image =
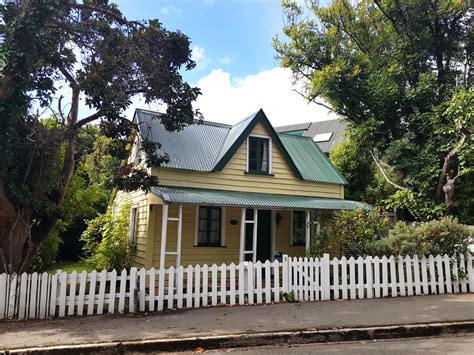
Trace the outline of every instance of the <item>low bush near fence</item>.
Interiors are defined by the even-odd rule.
[[[442,256],[416,257],[368,257],[332,259],[326,254],[321,258],[292,258],[285,255],[282,262],[250,263],[195,266],[150,270],[131,268],[129,272],[103,271],[44,274],[0,275],[0,318],[47,318],[89,314],[118,313],[144,311],[160,311],[166,309],[194,308],[223,305],[237,305],[339,299],[356,299],[467,292],[474,292],[474,272],[471,258]]]

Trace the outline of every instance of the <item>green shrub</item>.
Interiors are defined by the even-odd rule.
[[[357,256],[367,254],[366,250],[367,246],[387,236],[390,226],[387,218],[383,215],[379,209],[366,210],[362,209],[346,210],[336,211],[331,218],[323,222],[320,235],[312,240],[310,251],[311,256],[321,256],[323,252],[326,252],[329,246],[335,246],[340,250],[341,254],[348,256]]]
[[[56,227],[50,234],[41,246],[40,250],[32,263],[29,267],[28,272],[42,272],[46,271],[50,269],[55,265],[57,257],[62,240]]]
[[[135,246],[129,244],[128,238],[129,222],[130,204],[125,204],[119,211],[116,216],[112,217],[111,209],[109,208],[105,214],[101,214],[93,220],[88,221],[88,227],[81,237],[85,244],[84,249],[88,257],[86,261],[90,267],[99,270],[105,269],[110,270],[114,269],[119,270],[130,267],[135,251]]]
[[[324,252],[328,252],[328,246],[337,245],[341,255],[358,257],[368,255],[376,256],[391,255],[422,255],[437,254],[453,256],[466,255],[468,242],[474,235],[474,231],[467,226],[459,223],[457,219],[450,217],[445,217],[416,225],[408,225],[404,222],[399,222],[393,226],[389,224],[387,219],[378,209],[368,210],[341,211],[335,212],[332,218],[322,223],[321,235],[311,241],[310,256],[320,257]]]
[[[452,256],[466,255],[468,242],[473,233],[471,229],[467,226],[460,224],[457,219],[450,217],[444,217],[440,219],[422,223],[418,225],[408,225],[403,222],[398,222],[385,238],[366,244],[366,253],[372,255],[430,255],[445,254]]]

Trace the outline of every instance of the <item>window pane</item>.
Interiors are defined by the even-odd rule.
[[[203,231],[203,232],[207,231],[207,220],[200,220],[199,223],[199,231]]]
[[[211,232],[210,237],[210,243],[213,244],[220,244],[220,233],[218,232]]]
[[[269,140],[265,138],[251,137],[249,139],[249,161],[248,163],[249,167],[249,171],[269,172]]]
[[[206,220],[208,215],[208,208],[206,207],[200,207],[199,210],[199,219],[203,219]]]
[[[256,160],[249,160],[249,170],[252,171],[256,171],[257,169],[257,164]]]
[[[199,232],[198,237],[198,243],[201,244],[208,244],[208,240],[207,233],[205,232]]]
[[[254,214],[254,210],[252,209],[246,209],[246,220],[253,220]]]
[[[212,207],[200,207],[199,210],[198,235],[198,244],[203,246],[211,244],[212,245],[220,245],[221,225],[221,209]]]
[[[293,211],[293,245],[305,245],[306,241],[306,237],[305,218],[305,212],[303,211]]]
[[[253,250],[253,224],[246,224],[245,229],[245,246],[244,250],[246,251],[250,251]]]
[[[249,137],[249,149],[252,150],[256,150],[257,148],[258,138],[254,137]]]
[[[211,211],[211,216],[213,220],[215,219],[219,219],[220,217],[220,208],[212,208]]]
[[[220,221],[216,220],[218,221],[211,221],[211,232],[219,232],[220,228]]]

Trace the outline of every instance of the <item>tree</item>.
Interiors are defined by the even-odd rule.
[[[331,161],[348,181],[348,185],[345,188],[345,197],[352,200],[363,201],[372,205],[383,207],[382,201],[390,195],[393,191],[393,187],[386,183],[374,164],[366,147],[362,145],[350,135],[350,130],[346,130],[344,139],[337,143],[330,153],[329,157]]]
[[[0,67],[2,71],[0,86],[0,212],[0,272],[21,272],[26,270],[63,213],[62,207],[77,163],[79,134],[90,123],[98,121],[101,133],[111,139],[109,154],[122,161],[127,155],[128,148],[133,141],[139,142],[140,149],[146,153],[144,164],[138,168],[124,163],[114,177],[116,187],[127,190],[148,189],[157,183],[157,178],[149,175],[145,167],[158,165],[167,160],[167,156],[157,156],[154,152],[159,143],[133,136],[134,125],[124,117],[124,110],[130,105],[132,96],[141,95],[148,102],[154,101],[162,103],[167,110],[160,118],[167,130],[179,130],[192,123],[199,112],[193,110],[192,103],[200,93],[199,89],[190,87],[181,77],[180,68],[191,70],[196,64],[191,60],[190,39],[179,31],[169,32],[157,20],[141,21],[128,21],[115,5],[105,0],[63,1],[42,1],[25,0],[3,4],[0,8],[3,17]],[[46,128],[32,109],[35,105],[50,108],[58,122],[57,126]],[[64,97],[59,97],[57,110],[51,107],[53,98],[58,89],[59,84],[70,90],[70,105],[64,105]],[[80,106],[81,97],[92,114],[83,115]]]
[[[317,102],[319,97],[324,98],[338,114],[351,123],[350,129],[359,144],[366,147],[371,158],[387,183],[400,191],[409,191],[429,215],[442,203],[445,213],[457,213],[455,189],[462,190],[473,181],[469,177],[473,169],[473,121],[474,99],[472,62],[473,58],[474,34],[472,28],[473,14],[468,0],[362,0],[353,5],[348,0],[335,0],[328,8],[319,8],[315,2],[308,2],[307,11],[293,1],[283,1],[286,22],[283,31],[289,40],[274,39],[274,44],[280,64],[291,69],[296,79],[305,82],[304,96],[309,100]]]
[[[106,152],[112,140],[101,135],[97,127],[93,126],[87,126],[84,132],[79,133],[76,157],[77,163],[66,194],[64,202],[61,207],[61,216],[47,238],[29,269],[40,272],[51,269],[58,260],[76,260],[83,256],[83,243],[80,239],[82,233],[87,227],[86,221],[95,218],[98,214],[106,211],[113,185],[113,178],[120,165],[120,161]],[[42,120],[43,123],[50,121],[51,125],[58,123],[54,120]]]

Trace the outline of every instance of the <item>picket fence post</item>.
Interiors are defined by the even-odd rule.
[[[282,258],[282,291],[286,293],[290,292],[289,291],[289,272],[290,272],[289,268],[288,255],[284,254]]]
[[[137,281],[136,283],[137,277],[137,268],[133,266],[130,270],[129,291],[129,312],[131,313],[135,313],[136,311],[136,307],[135,292],[137,285]]]
[[[330,260],[329,255],[328,253],[324,253],[322,258],[321,259],[321,299],[324,300],[330,300]]]
[[[467,271],[469,282],[469,289],[470,293],[474,293],[474,276],[473,259],[471,255],[470,254],[467,258],[467,264],[468,262]]]

